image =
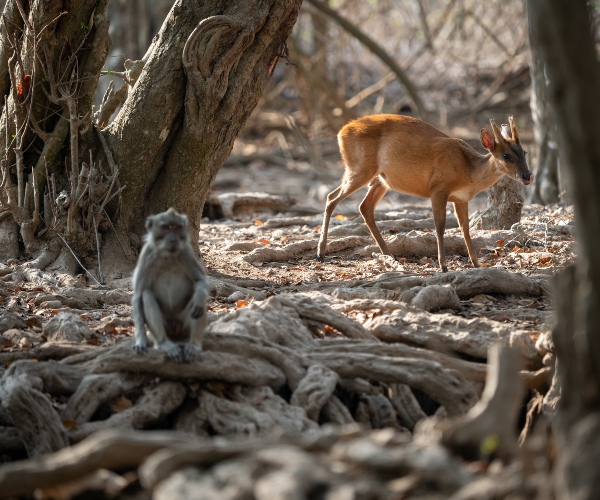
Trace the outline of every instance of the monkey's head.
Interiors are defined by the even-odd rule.
[[[180,251],[187,248],[188,244],[187,216],[179,213],[171,207],[167,211],[148,217],[146,221],[146,227],[148,231],[147,239],[153,242],[155,247],[159,252],[174,255]]]

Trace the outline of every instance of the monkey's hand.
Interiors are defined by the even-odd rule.
[[[136,354],[140,355],[146,353],[148,349],[148,343],[146,333],[145,335],[145,332],[143,336],[138,336],[136,333],[136,340],[133,349],[136,353]]]
[[[184,350],[184,358],[186,362],[190,363],[194,361],[198,353],[202,351],[202,346],[196,343],[189,342],[185,345]]]
[[[204,303],[200,304],[197,303],[192,306],[191,314],[190,314],[193,319],[198,319],[202,317],[205,313],[205,307]]]
[[[208,289],[206,280],[201,280],[196,283],[194,288],[194,292],[188,304],[189,310],[189,315],[192,319],[196,320],[204,316],[206,311],[206,303],[208,295]]]

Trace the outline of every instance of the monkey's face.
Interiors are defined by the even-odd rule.
[[[185,221],[174,218],[166,220],[161,220],[156,223],[152,229],[153,238],[158,249],[163,252],[173,255],[186,247],[187,235],[187,229],[185,223]]]

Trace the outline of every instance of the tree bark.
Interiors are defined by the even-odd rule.
[[[600,134],[597,125],[597,118],[600,112],[600,73],[591,26],[587,2],[581,0],[567,4],[558,0],[528,0],[528,12],[532,39],[537,43],[548,79],[547,94],[550,102],[551,116],[557,127],[557,138],[562,157],[568,167],[578,222],[579,254],[575,269],[568,269],[558,282],[557,305],[559,322],[553,333],[557,353],[559,378],[561,386],[561,399],[557,407],[556,424],[559,454],[557,464],[557,498],[582,499],[596,498],[600,487],[600,477],[597,473],[597,464],[600,459],[600,413],[598,409],[600,401],[600,338],[597,333],[600,322],[600,263],[597,258],[600,230],[600,205],[597,194],[600,189]]]
[[[122,170],[121,183],[128,185],[123,194],[123,207],[119,223],[126,228],[141,232],[145,215],[173,206],[189,215],[193,226],[197,228],[206,195],[218,171],[230,152],[235,138],[259,99],[295,22],[301,0],[271,1],[239,1],[194,3],[180,0],[175,4],[145,57],[146,63],[141,75],[119,114],[107,129],[107,138],[117,163]]]
[[[0,23],[0,176],[0,241],[13,241],[17,233],[33,266],[43,268],[58,258],[66,262],[65,254],[84,256],[97,252],[118,271],[130,266],[117,257],[125,255],[132,262],[148,214],[162,211],[171,206],[189,215],[192,228],[197,231],[205,196],[231,149],[235,138],[257,103],[280,56],[286,53],[286,41],[296,20],[302,0],[216,0],[201,2],[177,0],[145,56],[139,61],[125,60],[125,72],[106,71],[125,80],[124,88],[105,97],[100,112],[92,114],[93,97],[110,43],[105,15],[107,0],[75,0],[67,4],[34,0],[24,6],[17,0],[9,0],[5,9],[6,23]],[[103,127],[126,94],[127,98],[114,122],[101,132]]]
[[[550,204],[558,202],[560,193],[558,148],[555,137],[555,124],[550,118],[549,104],[546,93],[546,77],[538,43],[534,37],[530,36],[531,58],[531,74],[532,84],[530,105],[534,124],[535,174],[531,201],[535,203]]]
[[[505,176],[488,190],[488,206],[484,211],[474,216],[471,223],[471,227],[478,229],[510,229],[513,224],[520,222],[524,198],[524,190],[522,185],[509,177]]]

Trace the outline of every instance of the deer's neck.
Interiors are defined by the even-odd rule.
[[[506,174],[499,168],[498,162],[491,153],[484,155],[477,153],[477,158],[474,158],[475,168],[475,181],[481,186],[481,190],[489,188]]]

